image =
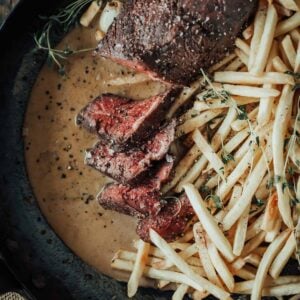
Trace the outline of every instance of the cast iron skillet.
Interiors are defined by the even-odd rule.
[[[22,0],[7,20],[0,33],[0,146],[0,250],[7,264],[16,277],[27,289],[32,294],[33,298],[46,300],[73,299],[126,299],[126,286],[97,272],[72,253],[56,235],[51,229],[39,210],[27,175],[24,157],[24,147],[22,135],[22,126],[27,104],[33,84],[44,61],[44,57],[34,55],[30,52],[34,48],[33,33],[40,29],[43,22],[38,15],[48,15],[64,3],[60,0],[43,1],[39,0]],[[166,299],[166,294],[144,289],[138,294],[136,299]]]
[[[22,126],[27,104],[33,84],[44,61],[45,57],[32,54],[33,44],[33,33],[40,29],[43,22],[38,15],[51,15],[52,11],[63,4],[61,0],[42,1],[38,0],[21,0],[0,31],[0,191],[0,250],[9,268],[33,299],[53,300],[68,299],[86,300],[91,299],[126,299],[126,286],[97,272],[72,253],[56,235],[52,230],[42,215],[38,207],[27,175],[24,157],[24,147],[22,135]],[[142,288],[134,299],[170,299],[170,294]],[[297,267],[296,263],[288,269],[289,273],[297,273]]]

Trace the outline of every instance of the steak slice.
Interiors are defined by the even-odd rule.
[[[148,242],[150,241],[149,232],[150,228],[154,230],[169,242],[175,240],[179,236],[184,233],[188,223],[194,215],[193,209],[186,195],[182,195],[178,200],[173,200],[168,202],[161,210],[157,215],[153,216],[151,215],[140,221],[137,228],[137,233],[143,240]]]
[[[153,78],[177,84],[187,84],[194,80],[200,74],[201,68],[206,69],[219,61],[234,49],[234,41],[256,11],[258,0],[127,0],[120,14],[110,27],[106,36],[98,45],[97,53],[101,56],[106,57],[126,66],[148,74]]]
[[[155,129],[157,129],[164,119],[166,111],[180,90],[174,89],[142,101],[136,101],[109,94],[105,94],[97,98],[86,106],[77,116],[77,123],[91,132],[96,133],[109,144],[114,144],[115,149],[123,149],[130,145],[138,144],[146,140]]]
[[[98,142],[94,148],[87,150],[85,160],[86,164],[93,167],[108,176],[123,184],[137,184],[144,176],[156,161],[160,161],[167,153],[171,144],[174,140],[176,123],[174,119],[169,124],[158,131],[153,137],[153,138],[140,147],[131,149],[127,151],[120,151],[122,152],[115,151],[108,145],[102,141]]]
[[[164,162],[159,168],[153,178],[142,184],[135,187],[131,187],[127,185],[117,184],[108,184],[100,193],[97,198],[101,206],[106,209],[118,211],[118,212],[138,217],[144,217],[149,215],[154,216],[158,214],[162,207],[163,203],[160,199],[160,192],[161,184],[168,180],[173,166],[173,159],[168,159],[168,161]]]

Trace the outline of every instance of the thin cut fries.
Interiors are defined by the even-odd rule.
[[[254,75],[262,75],[266,65],[270,50],[271,50],[273,40],[276,28],[276,25],[278,20],[278,16],[275,8],[273,5],[269,5],[268,9],[267,10],[267,14],[263,31],[260,42],[260,46],[250,67],[250,73]]]
[[[251,300],[258,300],[260,299],[264,283],[264,281],[270,266],[275,257],[282,247],[288,236],[290,232],[289,231],[285,231],[280,234],[269,246],[262,258],[261,262],[258,268],[257,272],[253,286],[251,296]]]
[[[276,186],[278,197],[278,207],[282,218],[284,222],[289,228],[293,228],[293,222],[291,216],[291,209],[289,203],[289,197],[287,191],[287,189],[283,188],[284,180],[285,177],[284,172],[284,140],[291,113],[294,93],[291,86],[286,85],[283,90],[281,98],[280,98],[276,113],[274,125],[272,141],[272,145],[274,160],[274,172],[277,179],[278,177],[278,183],[277,181]]]
[[[296,12],[294,15],[289,18],[278,23],[275,34],[275,37],[279,36],[293,30],[294,29],[300,26],[300,12]]]
[[[269,272],[271,276],[275,279],[277,279],[287,262],[290,258],[296,247],[296,243],[294,234],[292,233],[291,233],[289,238],[286,243],[273,262],[270,268]]]
[[[139,285],[139,281],[143,273],[146,263],[150,246],[150,244],[146,243],[141,240],[139,242],[138,248],[137,257],[134,264],[133,271],[128,282],[128,297],[133,297],[136,293]]]
[[[207,209],[203,200],[199,193],[192,184],[185,184],[184,187],[186,193],[197,215],[209,237],[213,240],[215,244],[218,249],[229,262],[233,261],[234,257],[231,246],[221,230],[216,223],[216,222]]]
[[[296,60],[296,52],[291,39],[290,35],[286,35],[284,39],[282,41],[282,47],[288,60],[290,65],[294,71]]]
[[[182,284],[180,285],[179,285],[172,297],[172,300],[182,300],[187,292],[189,287],[188,285]]]
[[[260,76],[251,75],[250,73],[246,72],[237,72],[227,71],[223,71],[221,72],[215,72],[214,76],[214,80],[217,82],[229,83],[234,84],[247,84],[251,85],[270,84],[287,84],[294,85],[294,81],[293,77],[287,74],[283,74],[278,72],[270,72],[264,73]]]
[[[251,54],[250,53],[250,48],[248,44],[246,42],[239,38],[237,38],[235,42],[236,46],[240,49],[247,55]]]
[[[277,0],[282,6],[290,10],[298,11],[299,9],[299,7],[297,5],[294,0]]]
[[[195,241],[197,245],[200,259],[205,271],[207,277],[210,281],[216,285],[221,287],[223,285],[222,284],[219,278],[216,273],[215,269],[210,258],[207,247],[206,238],[206,236],[203,227],[200,222],[194,225],[194,231]]]
[[[178,268],[180,270],[194,282],[197,284],[203,289],[209,292],[215,296],[221,299],[230,299],[230,294],[213,284],[208,281],[191,270],[187,264],[169,245],[154,231],[150,229],[150,236],[151,240],[165,255],[165,256],[169,257]]]
[[[265,23],[266,19],[266,14],[264,10],[260,8],[255,17],[254,24],[253,36],[251,40],[250,49],[249,59],[248,68],[251,69],[254,63],[262,36]]]
[[[278,90],[270,88],[261,88],[249,86],[235,85],[223,84],[223,88],[231,94],[234,95],[242,96],[247,97],[275,97],[279,95],[280,93]]]

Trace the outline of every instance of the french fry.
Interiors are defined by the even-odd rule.
[[[293,13],[294,12],[290,10],[276,3],[275,2],[274,7],[275,7],[277,12],[278,12],[279,18],[282,16],[286,17],[290,17]]]
[[[221,72],[215,72],[214,76],[214,80],[217,82],[229,83],[234,84],[257,85],[268,84],[280,84],[282,85],[287,84],[294,85],[295,82],[292,76],[289,75],[276,72],[270,72],[264,73],[260,76],[251,75],[250,73],[246,72],[237,72],[227,71],[223,71]]]
[[[290,10],[297,11],[300,9],[298,7],[294,0],[277,0],[282,6]]]
[[[183,177],[194,162],[199,156],[201,152],[197,145],[194,145],[183,158],[178,164],[175,169],[173,179],[169,182],[162,188],[162,192],[165,193],[172,189],[174,187],[175,187],[179,180]]]
[[[259,97],[257,98],[266,97],[275,97],[280,95],[280,93],[278,90],[271,88],[262,88],[250,86],[237,85],[225,84],[224,83],[223,88],[231,94],[246,97]]]
[[[206,237],[208,248],[208,253],[210,257],[211,261],[218,273],[220,277],[230,292],[233,292],[234,288],[234,278],[227,266],[224,262],[219,253],[215,245],[210,241],[209,237]]]
[[[193,229],[194,233],[195,241],[197,245],[199,253],[199,256],[207,277],[212,283],[218,286],[222,287],[222,284],[216,272],[209,255],[208,252],[205,233],[203,227],[200,223],[195,223]]]
[[[260,231],[256,236],[251,239],[246,243],[241,255],[243,257],[248,255],[257,248],[260,244],[264,242],[264,240],[266,233],[264,231]]]
[[[279,233],[282,225],[282,220],[280,216],[279,216],[277,220],[275,221],[274,226],[271,230],[266,233],[265,240],[266,242],[271,243],[276,237]]]
[[[221,210],[214,216],[216,220],[218,223],[222,222],[223,219],[226,214],[234,205],[237,201],[239,197],[240,197],[242,193],[242,189],[241,185],[237,184],[233,187],[233,189],[229,202],[227,206]],[[225,202],[226,201],[223,201],[223,205]]]
[[[289,70],[289,68],[282,60],[279,56],[277,56],[273,58],[272,63],[273,61],[273,66],[275,70],[275,71],[284,73]]]
[[[238,49],[236,49],[235,52],[241,62],[246,66],[248,66],[249,60],[249,59],[248,55],[243,52],[242,50]],[[248,71],[248,69],[247,67],[245,71]]]
[[[299,11],[297,12],[289,18],[282,21],[278,23],[276,28],[275,37],[279,36],[283,34],[287,33],[300,26],[300,13]]]
[[[205,204],[201,196],[195,187],[191,184],[184,185],[184,189],[191,203],[196,214],[201,221],[202,225],[209,237],[213,240],[215,244],[218,249],[226,259],[227,261],[232,262],[235,258],[233,254],[231,246],[229,242],[226,238],[214,219],[207,209]]]
[[[252,198],[260,184],[268,168],[268,166],[272,159],[272,152],[269,143],[266,147],[264,154],[259,161],[252,172],[248,177],[241,197],[239,200],[234,206],[227,214],[224,218],[223,223],[224,230],[229,230],[233,225],[239,218],[243,213],[251,202]]]
[[[182,300],[187,292],[188,292],[189,286],[184,284],[180,284],[176,290],[172,297],[172,300]]]
[[[254,29],[252,24],[250,25],[244,30],[242,34],[245,40],[249,40],[253,35],[253,33]]]
[[[123,5],[121,1],[117,0],[113,0],[106,4],[100,16],[99,24],[99,28],[102,32],[106,33],[116,17],[118,16],[121,10],[122,6]]]
[[[269,245],[265,253],[262,258],[261,262],[258,268],[256,276],[254,282],[251,295],[251,300],[259,300],[261,296],[264,283],[266,277],[270,267],[275,257],[281,249],[283,246],[290,233],[289,231],[284,231]]]
[[[291,216],[291,208],[289,202],[289,197],[287,191],[283,187],[283,183],[282,179],[285,178],[284,169],[284,140],[289,121],[290,121],[294,92],[291,86],[285,85],[283,90],[277,108],[274,125],[272,141],[273,157],[274,172],[276,177],[280,178],[276,184],[276,188],[278,197],[278,207],[282,218],[284,222],[289,228],[293,228],[293,222]]]
[[[191,270],[186,262],[169,246],[167,242],[160,237],[154,230],[150,229],[150,238],[153,243],[165,254],[165,256],[172,260],[172,262],[176,265],[179,270],[195,283],[199,286],[196,289],[201,291],[203,289],[207,291],[216,297],[222,299],[230,299],[230,294],[219,287],[211,283],[207,280],[197,274],[192,270]]]
[[[264,288],[262,292],[262,296],[272,296],[276,297],[292,295],[299,293],[300,293],[300,284],[298,283],[291,283],[293,284],[289,284],[278,286]]]
[[[186,261],[187,259],[188,258],[196,254],[198,250],[196,244],[193,244],[187,248],[179,253],[179,256]],[[173,262],[172,261],[167,259],[167,260],[159,262],[154,265],[155,268],[160,269],[168,269],[172,267],[173,266]]]
[[[239,131],[249,126],[249,120],[252,121],[256,118],[259,109],[260,108],[256,107],[248,114],[248,119],[246,120],[237,120],[233,122],[232,121],[231,128],[235,131]]]
[[[183,284],[190,286],[195,289],[200,291],[204,291],[201,285],[187,276],[181,273],[173,271],[163,270],[158,270],[154,268],[146,267],[145,268],[143,272],[144,276],[154,279]],[[130,261],[127,261],[119,259],[115,259],[111,264],[112,268],[129,272],[133,270],[134,263]]]
[[[215,152],[200,132],[199,130],[195,130],[193,134],[193,139],[195,143],[206,158],[210,163],[215,170],[221,177],[225,179],[225,166],[221,159],[220,158]]]
[[[81,17],[80,20],[80,24],[85,27],[88,27],[97,14],[100,10],[102,5],[102,1],[93,1],[88,8]]]
[[[199,98],[199,102],[197,99],[194,103],[193,110],[200,112],[210,109],[222,109],[232,107],[232,103],[227,101],[225,103],[223,99],[207,99],[205,102],[200,99]],[[253,103],[257,103],[259,100],[259,98],[249,97],[243,97],[235,96],[237,97],[231,96],[232,100],[239,106],[241,105],[245,105]]]
[[[247,241],[251,239],[257,235],[261,230],[261,226],[264,216],[262,213],[249,227],[248,225],[248,228],[246,236],[246,241]]]
[[[245,268],[242,268],[242,269],[234,271],[234,275],[235,275],[245,280],[253,280],[255,277],[255,273],[252,272]]]
[[[249,58],[248,68],[251,69],[254,63],[259,47],[263,33],[264,26],[266,21],[266,11],[261,6],[255,17],[254,22],[253,36],[251,40]]]
[[[237,222],[237,227],[235,233],[233,247],[233,251],[234,255],[239,256],[242,252],[246,238],[247,229],[249,214],[250,209],[250,205],[249,204],[245,211]]]
[[[267,248],[268,247],[260,247],[256,248],[253,252],[255,254],[259,254],[257,255],[263,256],[263,255],[265,252]]]
[[[251,253],[253,254],[250,254],[244,258],[245,262],[250,264],[256,267],[258,267],[260,263],[261,259],[261,258],[262,257],[257,254]]]
[[[205,291],[204,292],[194,291],[194,293],[192,295],[192,299],[195,300],[202,300],[209,296],[209,293]]]
[[[108,80],[110,81],[106,81],[107,86],[108,85],[117,86],[126,85],[137,84],[149,81],[151,80],[147,75],[143,74],[130,74],[126,75],[123,75],[120,77],[113,79]]]
[[[255,56],[255,59],[251,62],[250,69],[250,73],[253,75],[262,75],[265,69],[270,51],[272,46],[274,36],[278,19],[278,16],[275,8],[273,5],[269,5],[267,10],[267,14],[265,24],[261,38],[259,47]]]
[[[299,45],[298,44],[300,40],[300,32],[296,29],[293,30],[288,33],[290,34],[293,41],[295,45]]]
[[[220,198],[223,201],[225,197],[229,194],[234,185],[237,183],[240,178],[251,165],[251,163],[254,158],[259,153],[256,153],[256,147],[249,147],[248,151],[244,157],[242,159],[236,166],[234,170],[227,176],[226,181],[223,181],[216,191],[216,193]]]
[[[212,149],[216,151],[218,150],[222,143],[226,138],[228,135],[230,131],[230,124],[233,122],[237,115],[236,111],[234,108],[230,108],[224,120],[212,139],[211,144]],[[181,192],[182,190],[182,186],[186,183],[193,183],[198,177],[206,165],[208,161],[205,155],[203,155],[194,165],[187,173],[184,177],[179,183],[176,189],[174,190],[177,192]]]
[[[275,279],[277,279],[296,248],[296,242],[295,237],[293,233],[291,233],[286,243],[282,249],[274,260],[270,268],[269,272],[271,276]]]
[[[290,35],[286,35],[284,39],[282,40],[281,44],[287,58],[293,70],[295,69],[296,57],[296,51],[293,45],[292,39],[291,39]]]
[[[257,117],[257,123],[262,126],[268,123],[271,118],[272,112],[273,106],[274,108],[274,102],[275,98],[273,97],[267,96],[269,97],[262,97],[260,100],[259,105],[259,109]],[[274,71],[273,70],[273,65],[272,61],[275,56],[278,55],[278,44],[274,39],[273,44],[268,58],[268,62],[266,68],[266,72]],[[275,86],[270,84],[265,84],[264,83],[263,88],[268,88],[272,89],[276,87]]]
[[[183,91],[181,93],[175,101],[171,107],[167,114],[167,118],[170,119],[171,119],[178,109],[188,101],[199,88],[205,84],[205,79],[204,79],[201,77],[196,81],[189,87],[184,87]]]
[[[137,257],[134,264],[133,270],[129,279],[127,293],[129,298],[133,297],[136,293],[139,285],[140,278],[142,277],[143,271],[146,265],[146,262],[148,258],[149,248],[150,248],[150,244],[146,243],[141,240],[139,240],[138,248]]]
[[[277,193],[274,193],[268,200],[266,208],[264,213],[264,217],[262,221],[261,228],[263,230],[267,232],[272,230],[274,227],[275,223],[278,218],[279,213],[278,208],[278,200]]]
[[[220,115],[223,111],[224,110],[218,109],[211,111],[206,111],[201,114],[198,116],[186,121],[186,122],[176,128],[176,137],[178,138],[195,130],[204,125],[211,120]]]
[[[240,59],[241,58],[237,57],[223,70],[228,71],[236,71],[241,68],[244,64],[243,63]]]
[[[235,45],[242,51],[247,55],[251,54],[250,53],[250,46],[243,40],[239,38],[237,38],[235,42]]]
[[[291,276],[283,276],[276,278],[278,279],[269,278],[271,277],[266,278],[264,287],[281,286],[288,284],[299,283],[300,283],[300,276],[295,276],[289,275]],[[235,285],[234,292],[237,293],[242,293],[247,291],[251,291],[253,287],[254,281],[255,280],[246,280],[248,281],[238,282]]]

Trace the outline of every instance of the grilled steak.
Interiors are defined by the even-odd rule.
[[[174,139],[176,122],[174,120],[160,130],[148,141],[140,147],[131,149],[127,151],[115,151],[108,145],[101,141],[92,149],[87,150],[85,160],[87,164],[119,182],[126,184],[136,184],[143,178],[145,174],[154,163],[154,162],[159,161],[165,156],[169,149],[170,145]]]
[[[121,13],[110,27],[106,36],[100,43],[97,50],[98,54],[139,71],[148,73],[151,77],[178,84],[188,84],[199,75],[201,68],[206,69],[222,59],[229,52],[233,50],[235,40],[256,10],[258,0],[127,0]]]
[[[162,183],[168,181],[173,165],[173,160],[169,158],[169,162],[165,162],[161,165],[156,173],[151,180],[148,180],[144,183],[135,187],[131,187],[127,185],[117,184],[108,184],[98,196],[97,198],[100,204],[106,209],[114,210],[126,214],[139,217],[144,217],[148,215],[154,216],[158,214],[162,207],[163,203],[160,199],[160,193],[159,191]]]
[[[137,229],[138,235],[145,241],[150,241],[149,234],[150,228],[154,230],[158,233],[165,239],[170,242],[174,240],[184,232],[188,223],[194,215],[193,209],[187,197],[185,195],[176,200],[170,200],[161,210],[156,216],[149,216],[139,222]]]
[[[114,144],[115,149],[123,149],[146,140],[154,130],[158,128],[165,116],[166,110],[172,102],[179,91],[178,89],[174,89],[142,101],[136,101],[109,94],[102,95],[90,103],[81,111],[77,117],[77,124],[82,126],[90,131],[94,133],[98,133],[100,137],[106,141],[106,143]]]

